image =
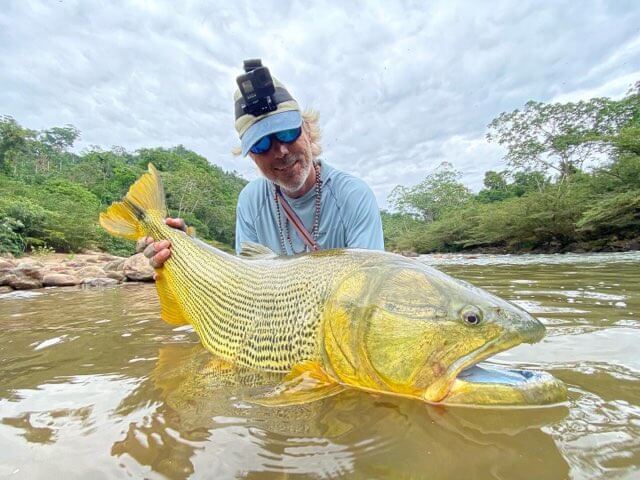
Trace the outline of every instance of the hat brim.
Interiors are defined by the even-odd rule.
[[[302,124],[302,117],[299,111],[293,110],[269,115],[250,126],[241,138],[241,143],[242,155],[246,156],[253,145],[264,136],[272,134],[281,131],[300,127]]]

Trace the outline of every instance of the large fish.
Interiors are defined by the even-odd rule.
[[[167,213],[162,183],[157,170],[150,163],[149,170],[130,189],[122,202],[116,202],[100,215],[100,224],[112,235],[134,240],[146,235],[172,241],[172,255],[156,275],[162,318],[172,325],[191,324],[205,347],[213,354],[232,365],[273,372],[289,372],[282,384],[255,401],[264,404],[282,405],[309,402],[353,388],[418,398],[429,403],[476,405],[538,405],[566,400],[566,386],[547,373],[521,370],[500,370],[476,365],[480,361],[523,342],[534,343],[543,338],[545,327],[525,311],[491,294],[420,263],[392,253],[362,250],[340,249],[283,257],[257,244],[246,244],[242,255],[235,256],[210,247],[163,223]]]

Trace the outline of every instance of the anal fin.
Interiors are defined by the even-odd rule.
[[[190,323],[179,305],[176,295],[170,285],[169,274],[164,270],[156,270],[156,286],[160,301],[162,319],[166,322],[173,325],[185,325]]]

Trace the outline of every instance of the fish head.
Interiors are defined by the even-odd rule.
[[[456,403],[465,403],[465,397],[476,403],[492,403],[491,394],[497,392],[484,385],[465,383],[466,390],[462,393],[459,375],[486,358],[524,342],[533,343],[543,338],[546,329],[539,321],[522,309],[483,290],[414,261],[398,261],[379,265],[365,266],[346,277],[335,290],[325,311],[323,326],[323,353],[328,369],[342,383],[362,389],[414,397],[433,403],[446,403],[447,397],[454,389],[457,393]],[[506,393],[502,391],[495,394],[504,398]]]

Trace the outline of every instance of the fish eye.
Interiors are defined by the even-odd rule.
[[[480,323],[482,319],[481,312],[477,309],[473,307],[467,307],[462,312],[462,317],[465,322],[470,325],[475,326]]]

